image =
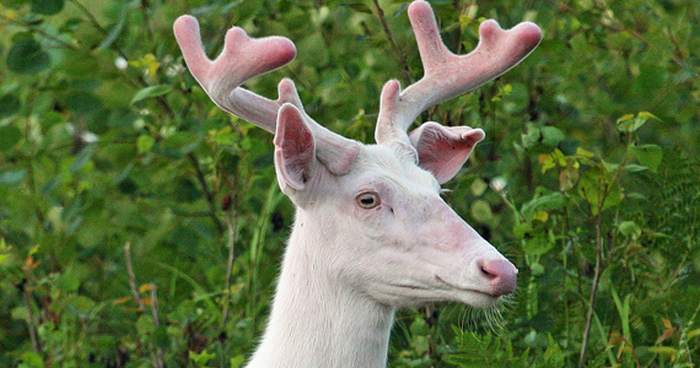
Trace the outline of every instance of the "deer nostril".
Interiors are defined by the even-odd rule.
[[[489,280],[491,287],[491,291],[495,296],[499,296],[511,293],[515,289],[517,282],[517,269],[508,261],[504,259],[497,259],[495,260],[483,260],[478,263],[481,273]]]
[[[488,277],[486,278],[492,279],[498,277],[498,274],[495,274],[489,271],[489,267],[488,269],[483,263],[480,266],[480,270],[483,276]]]

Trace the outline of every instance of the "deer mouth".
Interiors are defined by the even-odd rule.
[[[455,290],[471,293],[477,294],[495,300],[499,298],[499,297],[490,293],[482,291],[477,289],[471,288],[467,288],[463,287],[450,283],[446,281],[441,277],[436,274],[434,276],[436,281],[440,282],[443,285]]]
[[[429,290],[428,288],[416,285],[407,284],[403,284],[391,283],[389,285],[394,287],[407,289],[416,290]]]

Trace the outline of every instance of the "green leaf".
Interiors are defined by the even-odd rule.
[[[155,329],[152,339],[154,345],[160,348],[167,348],[170,342],[167,332],[166,328],[164,326],[160,326]]]
[[[10,313],[11,318],[17,320],[27,320],[29,315],[27,308],[23,306],[19,306],[14,308],[13,308]]]
[[[208,363],[215,358],[216,358],[216,355],[205,350],[204,350],[199,353],[193,351],[189,351],[189,356],[190,360],[198,366],[207,366]]]
[[[201,137],[191,132],[187,132],[181,131],[182,132],[177,132],[171,135],[161,142],[160,147],[164,153],[176,157],[180,157],[194,150],[198,146],[201,141]]]
[[[645,111],[641,111],[636,115],[640,118],[649,120],[650,119],[661,121],[661,119],[649,112]]]
[[[19,99],[13,95],[10,94],[0,97],[0,119],[6,117],[10,116],[14,114],[20,110],[21,106]]]
[[[560,191],[567,191],[573,188],[579,179],[580,176],[579,171],[575,166],[571,165],[567,165],[560,173],[559,178]]]
[[[59,13],[63,9],[64,5],[64,0],[31,0],[31,8],[32,12],[39,14],[47,15],[51,15]]]
[[[634,164],[628,164],[625,166],[625,170],[629,171],[627,172],[635,173],[645,171],[649,169],[648,167],[640,165]]]
[[[428,351],[430,346],[428,338],[425,336],[414,336],[412,343],[412,345],[415,351],[418,355],[422,355],[424,354]]]
[[[641,234],[641,228],[633,221],[623,221],[618,225],[618,229],[624,236],[629,237],[638,238]]]
[[[155,140],[152,136],[143,134],[139,136],[136,143],[137,147],[138,153],[142,154],[150,151],[154,145],[155,144]]]
[[[526,129],[526,133],[521,135],[522,144],[524,148],[530,148],[536,145],[539,141],[541,136],[541,132],[539,128],[532,124],[528,124]]]
[[[619,185],[615,184],[609,191],[607,195],[603,204],[603,210],[614,207],[620,204],[624,198],[624,194],[622,190]]]
[[[635,131],[642,127],[647,121],[651,119],[661,121],[658,117],[651,113],[646,111],[642,111],[635,116],[632,114],[627,114],[617,119],[616,123],[618,131],[630,133]]]
[[[22,74],[31,74],[39,72],[49,67],[50,65],[50,59],[49,54],[44,51],[41,47],[41,45],[32,38],[26,38],[22,37],[13,44],[7,56],[6,63],[9,69],[14,72]]]
[[[21,354],[21,364],[17,367],[22,368],[45,368],[44,362],[42,357],[39,353],[32,351],[28,351]]]
[[[633,221],[623,221],[616,228],[625,236],[634,238],[638,238],[642,233],[642,229]]]
[[[663,155],[662,148],[656,145],[652,144],[648,144],[644,145],[631,147],[632,153],[641,165],[648,167],[652,172],[656,173],[659,166],[662,161]]]
[[[246,360],[245,356],[243,355],[237,355],[231,358],[230,359],[229,364],[229,368],[241,368],[245,362]]]
[[[73,292],[78,290],[81,281],[78,276],[74,270],[69,269],[69,272],[65,272],[58,278],[56,286],[61,289],[69,292]]]
[[[139,336],[145,337],[155,332],[156,328],[153,318],[149,315],[141,315],[138,319],[136,323],[136,329]]]
[[[692,330],[687,333],[687,335],[689,340],[694,338],[700,336],[700,328],[699,328]]]
[[[0,151],[7,151],[14,147],[17,143],[21,139],[22,135],[21,131],[16,127],[12,125],[8,125],[10,126],[0,127]]]
[[[473,218],[477,221],[481,223],[488,223],[492,219],[493,215],[491,208],[488,202],[481,200],[477,200],[471,204],[471,214]]]
[[[89,114],[94,113],[98,111],[102,108],[102,101],[95,95],[91,93],[87,92],[80,91],[69,94],[65,99],[65,103],[68,108],[72,111],[78,114]]]
[[[88,146],[79,153],[69,168],[71,172],[76,172],[83,168],[91,159],[95,151],[94,146]]]
[[[122,9],[121,13],[119,17],[119,21],[112,27],[106,36],[102,41],[97,48],[99,50],[108,49],[117,39],[122,32],[127,18],[129,6],[125,4]]]
[[[545,145],[553,147],[557,146],[559,143],[565,139],[564,133],[559,129],[555,127],[551,126],[545,126],[540,129],[542,136],[542,141]]]
[[[607,172],[603,169],[600,169],[590,170],[584,174],[579,182],[579,194],[591,205],[591,214],[597,215],[600,210],[604,210],[615,206],[621,203],[625,195],[619,185],[609,183],[612,174]],[[609,185],[613,186],[606,190]],[[604,194],[606,198],[601,198]]]
[[[485,181],[480,178],[476,178],[472,183],[470,187],[471,193],[475,196],[481,196],[485,191],[488,187],[488,186],[485,182]]]
[[[168,85],[164,85],[156,85],[147,87],[140,90],[135,94],[131,101],[131,104],[134,104],[140,101],[147,99],[164,95],[168,93],[172,90],[172,86]]]
[[[533,238],[529,239],[524,243],[522,247],[524,252],[528,255],[534,256],[538,256],[542,255],[546,253],[554,247],[554,243],[550,242],[545,236],[541,234]]]
[[[0,185],[5,185],[12,186],[20,183],[26,174],[26,170],[17,170],[15,171],[8,171],[0,172]]]
[[[423,336],[428,334],[430,333],[430,329],[428,325],[424,319],[418,316],[413,320],[413,321],[410,326],[410,330],[413,335]]]
[[[368,6],[361,2],[353,2],[346,5],[351,8],[356,12],[358,12],[372,15],[372,11]]]
[[[521,211],[522,215],[528,220],[532,220],[534,216],[537,211],[549,211],[555,209],[561,208],[566,202],[565,198],[561,193],[557,192],[551,192],[551,193],[539,196],[531,200],[522,206]]]
[[[533,274],[537,276],[544,274],[545,271],[544,267],[541,263],[537,263],[537,262],[530,265],[530,268]],[[532,253],[527,253],[530,254]]]
[[[96,306],[95,302],[91,299],[85,296],[80,295],[76,295],[68,298],[68,309],[80,315],[86,315],[91,312],[94,307]]]

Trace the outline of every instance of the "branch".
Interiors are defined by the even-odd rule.
[[[155,326],[158,327],[160,326],[158,309],[157,287],[154,283],[150,291],[151,301],[151,308],[152,316]],[[154,359],[154,364],[155,368],[164,368],[163,359],[163,352],[160,347],[156,347],[156,351]]]
[[[223,233],[224,228],[216,213],[217,212],[215,199],[212,193],[207,184],[206,179],[197,158],[193,153],[189,153],[187,156],[196,172],[196,176],[204,194],[209,206],[210,212],[209,214],[217,229],[219,233]]]
[[[589,297],[588,309],[584,328],[582,344],[579,357],[578,367],[585,367],[586,355],[589,343],[589,337],[595,305],[596,298],[602,272],[604,267],[603,262],[602,237],[601,233],[602,221],[602,212],[608,196],[614,187],[620,179],[622,173],[630,157],[628,148],[622,161],[616,170],[610,183],[605,182],[600,199],[594,219],[595,225],[595,251],[596,257],[593,282]],[[632,144],[632,134],[627,134],[627,148]]]
[[[228,254],[225,281],[225,285],[224,298],[222,310],[222,328],[225,328],[228,318],[230,295],[230,290],[232,274],[232,269],[235,256],[235,247],[236,233],[237,215],[233,204],[231,206],[225,219],[227,230],[227,243],[226,245],[229,251]]]
[[[410,71],[408,66],[407,59],[405,55],[398,46],[394,39],[393,35],[390,29],[386,20],[384,12],[377,0],[373,0],[373,2],[377,11],[377,15],[382,25],[384,31],[390,44],[398,56],[404,78],[407,83],[412,83],[413,81],[410,75]]]
[[[129,286],[135,301],[140,311],[144,310],[144,305],[139,293],[138,289],[135,275],[133,269],[131,254],[130,250],[131,244],[128,240],[124,246],[123,252],[124,252],[126,266],[127,270]]]
[[[601,219],[600,213],[595,218],[595,247],[596,259],[594,273],[594,277],[592,283],[592,287],[589,296],[588,309],[584,328],[582,345],[579,357],[578,367],[585,367],[585,360],[589,342],[590,332],[596,299],[598,289],[600,281],[600,277],[602,272],[602,254]]]
[[[29,278],[28,271],[25,270],[25,281],[22,286],[23,292],[24,301],[26,305],[27,313],[27,317],[26,321],[29,332],[31,343],[33,348],[35,352],[41,355],[43,354],[42,346],[37,333],[36,321],[34,317],[32,302],[32,297],[29,285]]]
[[[39,34],[45,38],[53,41],[64,47],[75,51],[79,51],[81,49],[79,47],[64,40],[47,32],[39,27],[26,23],[12,19],[4,15],[0,14],[0,18],[8,22],[8,23],[27,28],[29,30],[35,32]]]

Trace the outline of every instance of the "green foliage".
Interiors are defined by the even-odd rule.
[[[383,81],[399,77],[405,85],[422,76],[418,55],[402,1],[379,1],[397,47],[389,43],[374,1],[193,1],[189,2],[10,0],[0,6],[0,295],[0,366],[36,367],[55,366],[143,366],[242,367],[263,328],[294,208],[277,190],[269,134],[218,110],[185,70],[171,30],[172,21],[183,12],[198,15],[209,54],[219,51],[226,28],[235,23],[256,36],[282,34],[296,41],[299,55],[294,63],[273,74],[247,82],[247,87],[271,97],[281,76],[294,77],[309,113],[333,130],[369,143]],[[479,312],[451,304],[400,312],[392,337],[390,367],[576,367],[583,349],[587,367],[694,367],[700,362],[700,155],[700,56],[700,6],[691,1],[629,1],[509,2],[433,1],[447,45],[462,53],[476,45],[480,20],[493,17],[506,27],[527,19],[541,24],[546,38],[528,60],[494,82],[425,113],[422,119],[483,128],[489,133],[460,175],[448,185],[447,199],[461,215],[520,268],[519,292],[499,311]]]

